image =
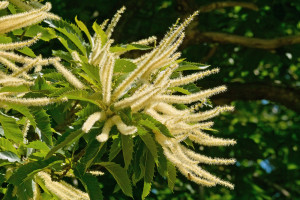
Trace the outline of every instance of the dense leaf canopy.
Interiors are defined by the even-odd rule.
[[[225,1],[185,0],[129,0],[125,1],[111,0],[91,0],[87,1],[71,0],[49,0],[52,4],[52,12],[75,24],[75,16],[89,27],[93,25],[94,21],[101,22],[112,17],[116,11],[124,5],[127,8],[113,34],[116,43],[127,43],[155,35],[160,40],[168,29],[179,17],[184,19],[196,10],[200,10],[200,15],[187,27],[185,40],[180,48],[183,53],[182,57],[194,62],[198,62],[220,68],[220,73],[197,82],[198,86],[205,89],[225,84],[229,87],[227,92],[211,97],[212,106],[228,104],[235,105],[235,112],[224,114],[214,119],[214,129],[220,131],[212,133],[217,137],[237,139],[237,145],[229,148],[194,146],[195,151],[214,157],[222,157],[226,155],[236,158],[237,162],[232,166],[206,166],[214,173],[232,182],[235,186],[234,191],[220,186],[211,188],[200,186],[189,181],[178,172],[175,183],[160,176],[155,176],[148,199],[198,199],[205,200],[232,199],[244,200],[251,199],[263,200],[280,199],[300,199],[300,134],[300,22],[299,18],[300,8],[300,1],[277,0]],[[98,168],[110,172],[100,176],[102,193],[97,193],[96,179],[82,174],[91,159],[100,159],[106,144],[83,158],[82,165],[77,166],[75,173],[80,179],[79,187],[95,191],[94,195],[102,195],[108,199],[131,199],[123,194],[139,199],[143,195],[144,182],[137,182],[132,191],[128,186],[129,179],[121,166],[114,163],[123,163],[122,156],[133,159],[133,165],[139,165],[139,143],[135,149],[128,149],[129,152],[135,151],[135,159],[120,148],[133,141],[124,136],[113,141],[108,157],[111,162],[100,163]],[[27,110],[20,106],[19,111],[38,127],[43,128],[44,137],[47,144],[51,144],[52,140],[47,140],[47,134],[53,132],[49,126],[45,126],[52,116],[52,126],[58,131],[72,120],[69,116],[55,115],[65,108],[58,107],[49,114],[42,109]],[[62,46],[57,39],[49,43],[37,42],[31,49],[45,56],[58,55],[62,57]],[[16,151],[8,141],[0,138],[0,145],[8,147],[1,154],[1,159],[9,157],[14,162],[20,162],[20,158],[10,153]],[[60,162],[58,158],[52,157],[45,160],[28,164],[31,170],[54,165]],[[13,184],[20,179],[19,175],[24,176],[25,183],[31,172],[20,169],[8,181]],[[42,155],[50,154],[48,147],[37,142],[29,144],[31,148],[39,149]],[[3,130],[12,133],[10,139],[14,141],[22,141],[22,135],[18,130]],[[61,144],[70,143],[82,133],[68,133]],[[0,124],[17,123],[0,115]],[[175,177],[174,166],[167,165],[169,176]],[[152,166],[148,166],[146,177],[151,180],[153,175]],[[145,134],[142,138],[146,144],[153,142],[152,137]],[[91,114],[88,107],[77,115],[85,117]],[[131,51],[127,56],[136,57],[140,52]],[[0,184],[5,180],[4,171],[0,172]],[[91,142],[87,148],[93,149],[98,143]],[[155,149],[148,152],[150,158],[157,153]],[[48,78],[59,77],[57,73],[52,73]],[[43,80],[38,80],[45,88],[51,86],[43,84]],[[86,145],[82,142],[73,145]],[[125,168],[130,164],[124,162]],[[189,74],[193,70],[183,72]],[[13,189],[8,187],[7,193]],[[65,124],[57,123],[63,120]],[[90,138],[96,135],[92,132]],[[121,181],[115,177],[122,177]],[[43,119],[38,121],[33,118]]]

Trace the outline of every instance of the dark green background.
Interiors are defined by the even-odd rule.
[[[215,118],[215,129],[220,130],[215,135],[226,138],[234,138],[238,142],[236,146],[223,148],[215,147],[205,148],[197,146],[198,151],[206,155],[221,157],[234,157],[238,160],[235,166],[204,166],[211,172],[235,184],[236,188],[232,190],[219,186],[212,188],[208,188],[196,185],[179,174],[173,193],[167,188],[167,181],[157,174],[151,193],[147,199],[205,199],[209,200],[226,199],[248,200],[277,199],[300,199],[300,93],[299,89],[300,63],[300,45],[284,43],[277,48],[265,49],[236,44],[236,41],[226,42],[221,40],[217,41],[200,34],[207,32],[215,32],[241,36],[245,39],[250,38],[260,38],[266,40],[298,35],[298,44],[300,35],[300,1],[280,0],[255,0],[250,2],[257,6],[257,10],[249,9],[237,6],[217,9],[199,15],[191,27],[187,29],[187,39],[181,48],[183,54],[189,61],[202,62],[221,69],[221,73],[199,81],[198,86],[205,88],[223,84],[228,85],[228,93],[212,97],[213,105],[226,104],[235,105],[236,111]],[[125,5],[127,9],[116,28],[113,37],[117,43],[124,43],[134,41],[154,35],[161,39],[178,17],[184,18],[196,10],[216,1],[194,0],[129,0],[125,1],[117,0],[51,0],[53,7],[52,12],[61,16],[69,21],[74,22],[75,15],[90,27],[95,20],[100,23],[104,20],[111,18],[118,9]],[[103,176],[103,192],[106,199],[126,199],[121,192],[112,194],[115,184],[112,178]],[[142,188],[142,184],[134,187],[135,199],[139,199]],[[61,48],[46,45],[44,51],[48,48]],[[191,32],[196,33],[191,37]]]

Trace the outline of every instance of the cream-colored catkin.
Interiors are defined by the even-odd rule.
[[[38,57],[31,62],[30,62],[21,68],[17,71],[14,72],[14,74],[13,72],[11,76],[13,77],[17,77],[23,74],[24,73],[28,72],[28,71],[37,65],[37,63],[39,63],[41,59],[41,55],[40,57]]]
[[[50,63],[53,64],[54,67],[68,80],[68,82],[72,84],[75,88],[80,89],[84,89],[85,87],[83,83],[78,79],[69,71],[58,61],[60,60],[55,59],[51,59]]]
[[[0,10],[3,9],[5,9],[9,4],[10,3],[6,1],[2,1],[1,3],[0,1]]]
[[[157,38],[156,36],[152,36],[146,39],[144,39],[134,42],[133,43],[133,44],[148,45],[152,43],[156,42]]]
[[[13,71],[14,72],[15,72],[21,69],[15,64],[7,59],[2,57],[0,57],[0,63],[1,63],[9,69]],[[32,79],[28,74],[24,73],[22,73],[22,75],[25,79],[29,80],[33,80]]]
[[[47,12],[51,9],[51,5],[50,3],[46,3],[46,5],[41,8],[36,10],[32,10],[27,12],[21,13],[5,16],[0,18],[0,34],[6,33],[13,30],[32,25],[44,20],[45,19],[50,19],[57,20],[61,19],[58,16],[51,14]]]
[[[124,13],[124,12],[126,8],[123,6],[120,10],[116,11],[118,12],[116,13],[111,21],[111,22],[108,26],[106,32],[105,32],[107,36],[107,38],[110,38],[112,33],[114,29],[114,28],[118,22],[120,18],[122,13]]]
[[[50,175],[44,172],[38,172],[37,177],[41,179],[44,183],[48,191],[49,191],[56,196],[61,199],[66,200],[88,200],[90,199],[87,193],[85,193],[78,189],[68,184],[63,181],[57,182],[52,180]]]
[[[184,85],[194,82],[205,77],[206,76],[216,73],[220,72],[218,68],[215,69],[209,70],[202,72],[197,73],[180,78],[174,79],[173,78],[170,82],[170,86],[173,87],[177,86]]]
[[[68,100],[65,98],[57,99],[45,97],[39,98],[20,98],[4,97],[0,97],[0,102],[4,103],[8,103],[20,105],[29,106],[43,106],[59,102],[62,102]]]
[[[26,46],[30,46],[38,41],[42,35],[43,34],[39,33],[35,37],[29,40],[18,42],[10,43],[0,44],[0,50],[11,50],[18,49],[22,48]]]
[[[176,95],[160,95],[155,98],[156,101],[161,101],[169,103],[180,103],[187,104],[201,100],[207,98],[211,97],[213,95],[226,91],[227,88],[224,86],[220,86],[212,89],[209,89],[195,93],[188,95],[180,95],[182,96]]]
[[[96,139],[100,142],[104,142],[108,140],[109,134],[109,133],[111,129],[114,124],[112,118],[108,118],[110,119],[106,120],[104,126],[103,126],[101,134],[96,137]]]
[[[112,119],[114,123],[117,127],[121,134],[126,135],[131,135],[137,132],[137,128],[134,126],[129,126],[124,123],[120,117],[121,116],[115,115]]]
[[[100,121],[105,119],[105,114],[102,110],[102,112],[96,112],[90,115],[86,121],[84,123],[82,127],[82,131],[86,133],[88,133],[93,126],[97,121]]]

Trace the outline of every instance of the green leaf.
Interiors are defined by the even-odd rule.
[[[0,93],[3,92],[27,92],[29,91],[29,87],[26,85],[22,85],[18,86],[9,86],[1,87],[0,89]]]
[[[92,26],[92,27],[95,32],[101,39],[101,46],[102,46],[106,43],[108,39],[107,36],[100,26],[95,22],[94,22]]]
[[[157,161],[158,163],[158,159],[157,146],[155,140],[153,138],[150,133],[143,128],[138,126],[137,128],[138,128],[137,134],[141,137],[142,140],[145,144],[151,153],[156,163]]]
[[[97,178],[92,175],[88,173],[84,173],[84,174],[81,173],[84,167],[84,165],[80,165],[78,166],[77,166],[74,172],[75,172],[76,177],[78,177],[83,185],[85,189],[88,193],[91,200],[102,200],[103,198],[102,191],[101,189],[98,181]]]
[[[55,146],[50,150],[45,158],[47,159],[48,158],[58,150],[63,147],[67,145],[76,140],[77,140],[85,134],[80,128],[79,130],[72,132],[68,134],[67,133],[63,134],[63,135],[57,143],[56,146]]]
[[[169,87],[171,88],[167,88],[173,92],[180,92],[180,93],[188,95],[192,93],[187,90],[183,88],[179,87]]]
[[[85,167],[84,168],[84,172],[90,167],[96,158],[99,154],[101,150],[105,143],[101,143],[101,144],[96,140],[94,139],[89,143],[85,152],[85,154],[80,161]]]
[[[35,58],[36,56],[34,52],[28,47],[24,47],[24,48],[16,50],[19,51],[19,52],[31,57]]]
[[[99,68],[89,64],[89,63],[82,62],[81,65],[82,63],[81,69],[90,77],[95,81],[98,83],[100,83],[99,70]]]
[[[143,190],[142,194],[142,198],[141,196],[142,200],[143,200],[148,196],[151,190],[151,188],[152,184],[147,182],[144,182]]]
[[[7,188],[7,190],[2,200],[17,200],[17,198],[18,197],[14,196],[13,195],[14,186],[11,184],[9,184]]]
[[[122,143],[122,149],[125,166],[125,169],[128,169],[128,167],[130,164],[132,159],[133,153],[133,149],[134,143],[133,145],[133,140],[132,136],[128,135],[130,136],[124,135],[122,133],[121,137]]]
[[[73,59],[70,52],[68,52],[60,50],[52,50],[52,55],[55,56],[59,57],[64,60],[68,62],[71,62]]]
[[[48,91],[52,91],[56,89],[55,87],[50,84],[48,84],[44,78],[45,77],[38,76],[35,80],[33,87],[32,85],[30,89],[34,91],[34,90],[41,91],[41,90]]]
[[[179,63],[179,67],[174,71],[180,71],[195,70],[203,70],[209,67],[209,65],[204,64],[200,63],[192,62],[183,61]]]
[[[174,165],[170,162],[169,161],[167,166],[168,172],[168,187],[173,191],[174,186],[176,179],[176,169]]]
[[[118,164],[111,162],[102,162],[98,164],[106,168],[112,175],[117,182],[124,194],[128,196],[133,197],[132,194],[132,189],[131,185],[130,180],[125,169],[123,168]]]
[[[144,198],[149,195],[151,188],[151,184],[153,179],[154,173],[155,164],[154,160],[150,151],[147,151],[145,155],[145,164],[144,181],[144,186],[142,195],[142,199],[146,199]]]
[[[85,24],[81,21],[77,19],[77,15],[75,18],[75,21],[78,26],[86,35],[89,41],[91,46],[92,46],[93,43],[92,42],[91,36],[88,29],[87,28]]]
[[[7,37],[3,35],[1,35],[0,38],[0,43],[4,44],[11,43],[12,42],[12,38],[11,37]]]
[[[51,30],[50,28],[45,28],[39,25],[33,25],[31,26],[26,28],[26,32],[25,32],[24,36],[29,37],[34,37],[39,33],[43,34],[42,35],[40,39],[46,41],[48,41],[54,38],[55,38],[55,36]],[[14,32],[15,35],[22,35],[23,33],[23,31],[20,31],[22,32],[16,33]]]
[[[181,87],[186,90],[187,90],[192,93],[195,93],[200,91],[200,89],[201,88],[197,87],[198,86],[193,83],[190,83]]]
[[[97,98],[95,95],[99,95],[97,94],[95,94],[93,95],[95,96],[90,95],[87,91],[81,90],[74,90],[63,94],[62,96],[64,96],[68,98],[69,99],[79,100],[84,101],[90,102],[96,105],[100,106],[99,102],[95,101],[97,100]],[[99,97],[98,100],[102,99],[102,98],[98,96]]]
[[[114,73],[119,73],[117,72],[124,73],[128,73],[134,70],[135,68],[136,70],[137,65],[130,61],[131,60],[125,59],[116,59],[114,69]]]
[[[8,117],[0,113],[0,124],[1,124],[4,131],[4,134],[6,138],[11,140],[15,142],[16,143],[22,143],[23,141],[23,135],[19,127],[14,118]]]
[[[160,133],[168,137],[174,138],[174,137],[170,132],[166,126],[149,115],[142,113],[135,113],[134,116],[135,119],[139,121],[139,124],[141,124],[146,127],[152,130],[152,131]]]
[[[132,125],[132,112],[130,107],[127,107],[123,109],[117,111],[118,115],[119,115],[124,123],[128,125]]]
[[[41,141],[37,140],[35,141],[33,141],[26,145],[28,147],[26,148],[31,148],[43,151],[48,153],[50,150],[50,149],[47,145],[47,144]]]
[[[18,105],[8,104],[9,108],[17,111],[22,114],[29,119],[29,120],[31,124],[34,128],[35,129],[37,125],[35,119],[33,115],[30,111],[30,109],[24,106]]]
[[[159,144],[158,147],[158,162],[157,169],[160,175],[164,177],[167,177],[168,174],[167,165],[168,162],[163,152],[163,150],[161,146]]]
[[[136,44],[127,44],[125,45],[117,45],[110,48],[110,52],[117,53],[124,53],[131,50],[148,50],[153,48],[146,45]]]
[[[38,128],[40,129],[42,137],[42,140],[46,142],[46,144],[51,145],[53,145],[52,138],[52,134],[53,130],[51,127],[50,117],[49,116],[44,109],[40,108],[31,108],[31,112],[32,112],[35,118],[37,125]]]
[[[41,171],[46,168],[53,166],[53,165],[58,163],[62,163],[63,161],[56,157],[52,157],[46,160],[41,160],[33,162],[30,162],[26,164],[19,167],[12,175],[8,180],[8,182],[17,186],[21,184],[25,181],[32,177],[35,174],[40,171]]]
[[[85,108],[81,109],[80,111],[76,113],[77,116],[81,118],[86,118],[90,116],[92,114],[98,111],[99,111],[99,109],[96,105],[92,104],[88,104]]]
[[[132,167],[133,165],[133,173],[132,180],[134,185],[142,178],[143,178],[144,173],[142,173],[142,170],[140,164],[142,163],[142,159],[145,157],[143,155],[145,146],[144,143],[141,142],[141,140],[137,140],[137,144],[134,147],[134,157]]]
[[[18,155],[10,151],[3,151],[1,152],[0,153],[0,160],[7,160],[9,162],[21,162],[20,158],[17,156]]]
[[[114,139],[110,149],[109,156],[109,161],[111,161],[118,155],[122,148],[121,147],[121,140],[119,136],[118,138]]]
[[[18,200],[24,200],[33,199],[33,180],[31,179],[29,179],[25,181],[17,187],[16,195],[18,198]]]
[[[4,138],[1,137],[0,140],[0,148],[4,151],[8,151],[12,152],[17,155],[18,155],[18,153],[14,146],[13,147],[13,143],[11,143],[8,139]]]
[[[69,52],[71,54],[72,52],[77,50],[76,46],[72,43],[66,39],[65,38],[65,37],[57,35],[57,38]],[[62,35],[61,33],[60,35]]]

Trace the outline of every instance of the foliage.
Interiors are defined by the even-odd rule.
[[[213,105],[232,103],[236,108],[234,113],[216,118],[214,128],[222,131],[213,133],[217,136],[236,138],[238,143],[234,148],[207,148],[200,145],[194,145],[194,150],[210,156],[229,155],[236,158],[238,162],[232,167],[228,166],[208,167],[220,175],[219,170],[224,172],[223,179],[231,179],[236,186],[235,191],[220,187],[206,188],[188,181],[179,173],[174,173],[174,167],[170,163],[157,166],[148,199],[299,199],[299,132],[299,86],[299,44],[290,45],[286,43],[279,47],[275,47],[266,50],[258,46],[246,46],[247,43],[236,43],[237,40],[228,41],[223,34],[221,40],[215,40],[208,36],[214,36],[215,31],[241,37],[245,39],[258,38],[264,41],[299,34],[299,21],[298,16],[300,9],[298,1],[239,1],[240,5],[225,7],[217,7],[208,11],[209,5],[218,1],[191,0],[185,1],[178,0],[128,1],[118,1],[94,0],[88,1],[52,0],[53,12],[68,20],[73,21],[75,15],[86,24],[91,33],[94,20],[100,21],[111,18],[116,9],[125,4],[127,9],[114,34],[115,41],[125,43],[152,35],[162,38],[165,31],[180,15],[183,19],[197,9],[204,10],[186,32],[186,39],[182,46],[183,56],[192,61],[207,63],[222,68],[220,73],[197,83],[203,89],[225,82],[229,88],[229,92],[210,98]],[[98,134],[97,130],[85,135],[77,143],[71,140],[80,133],[71,133],[71,130],[63,130],[66,124],[74,121],[73,115],[66,115],[70,111],[75,112],[79,120],[72,126],[77,129],[95,109],[92,104],[87,103],[86,107],[82,110],[67,104],[45,107],[46,113],[49,117],[55,144],[61,144],[66,136],[68,145],[63,151],[69,152],[65,157],[71,157],[80,153],[80,149],[89,148],[91,152],[85,160],[86,166],[102,160],[111,160],[125,168],[130,165],[122,157],[126,157],[142,176],[144,169],[139,167],[141,155],[145,155],[142,146],[144,141],[131,141],[117,137],[100,148],[97,141],[86,143]],[[100,185],[103,196],[109,199],[126,199],[120,188],[103,166],[99,165],[92,169],[106,171],[104,175],[93,179],[87,172],[87,177],[80,179],[77,187],[84,191],[88,191],[87,184],[94,186]],[[35,142],[16,149],[11,140],[2,137],[0,143],[3,147],[1,155],[3,166],[9,161],[17,166],[21,160],[20,155],[26,155],[26,147],[35,149],[31,159],[38,159],[48,154],[50,148]],[[39,42],[32,46],[33,52],[48,56],[57,55],[66,61],[72,59],[55,39],[48,43]],[[19,124],[20,129],[26,121],[21,117],[26,116],[32,125],[29,136],[31,141],[36,141],[40,136],[35,131],[33,112],[20,105],[17,111],[9,110],[8,114],[21,120],[11,122]],[[43,33],[41,40],[49,40],[55,37],[49,29],[36,25],[29,28],[23,36],[23,31],[15,31],[3,40],[11,38],[15,41],[25,37],[32,37],[36,35],[36,28]],[[143,188],[149,186],[142,181],[129,177],[133,182],[133,196],[138,200],[143,194]],[[58,85],[66,80],[62,75],[48,68],[44,77],[48,81],[57,80]],[[197,87],[191,86],[175,90],[183,94],[197,91]],[[2,193],[13,194],[13,187],[4,183]],[[61,89],[56,91],[54,97],[69,91],[66,85],[61,85]],[[123,145],[134,142],[134,149],[125,153]],[[164,159],[158,146],[158,158],[160,163],[165,163]],[[4,168],[1,168],[1,184],[6,180]],[[251,9],[241,6],[242,2],[256,5]],[[55,134],[63,131],[67,134],[58,141],[55,140],[61,136]],[[24,186],[20,187],[19,192],[30,187],[30,181]],[[71,184],[74,179],[64,176],[65,181]],[[62,171],[55,165],[51,167],[55,171]],[[79,166],[76,176],[80,177],[81,166]],[[127,55],[134,57],[137,53],[133,51]],[[0,15],[7,14],[8,10],[2,10]],[[53,177],[62,178],[61,174],[54,174]],[[85,41],[89,40],[82,28]],[[61,148],[56,152],[63,155]],[[27,88],[13,88],[19,91]],[[118,147],[113,152],[111,146]],[[164,177],[167,173],[169,177],[167,181]],[[130,71],[132,66],[126,65]],[[14,199],[8,195],[6,199]],[[96,191],[100,191],[99,187],[94,189]],[[71,148],[77,149],[72,153]],[[43,197],[50,197],[46,193]],[[191,73],[185,70],[184,74]],[[97,127],[104,126],[99,123]]]
[[[140,198],[145,199],[150,193],[156,169],[167,180],[170,190],[174,188],[177,168],[185,177],[197,184],[208,186],[222,185],[233,189],[234,185],[209,173],[197,164],[232,164],[236,161],[232,159],[211,158],[192,151],[193,143],[208,146],[223,146],[235,144],[235,140],[218,138],[207,135],[204,131],[211,131],[212,122],[206,121],[223,112],[234,110],[230,105],[210,109],[206,107],[199,113],[196,107],[206,102],[212,95],[225,91],[227,87],[221,86],[201,91],[193,82],[219,71],[214,69],[183,76],[182,72],[193,69],[198,71],[208,67],[202,64],[187,62],[179,58],[181,54],[175,51],[185,38],[183,31],[197,14],[197,11],[180,24],[176,23],[157,45],[155,36],[129,44],[113,45],[112,32],[125,8],[123,7],[116,13],[108,25],[106,20],[101,24],[94,22],[92,26],[94,33],[93,38],[84,23],[75,18],[76,25],[63,20],[48,12],[52,6],[49,2],[44,5],[34,2],[25,3],[17,0],[10,4],[6,1],[0,2],[0,9],[11,13],[0,18],[2,38],[4,42],[0,44],[1,82],[0,104],[1,144],[1,164],[3,168],[2,192],[5,199],[104,199],[101,187],[106,185],[98,176],[109,173],[117,183],[114,192],[121,192],[129,197],[133,197],[133,188],[143,182]],[[66,51],[62,50],[52,51],[55,57],[45,58],[36,55],[29,47],[43,36],[39,31],[46,32],[42,39],[49,41],[54,38],[58,39]],[[127,58],[123,54],[133,50],[147,51],[144,55],[134,58]],[[34,24],[36,36],[26,34],[28,27],[32,28]],[[35,24],[44,20],[49,25],[48,29]],[[78,182],[74,186],[68,181],[67,176]],[[24,35],[34,38],[23,40]]]

